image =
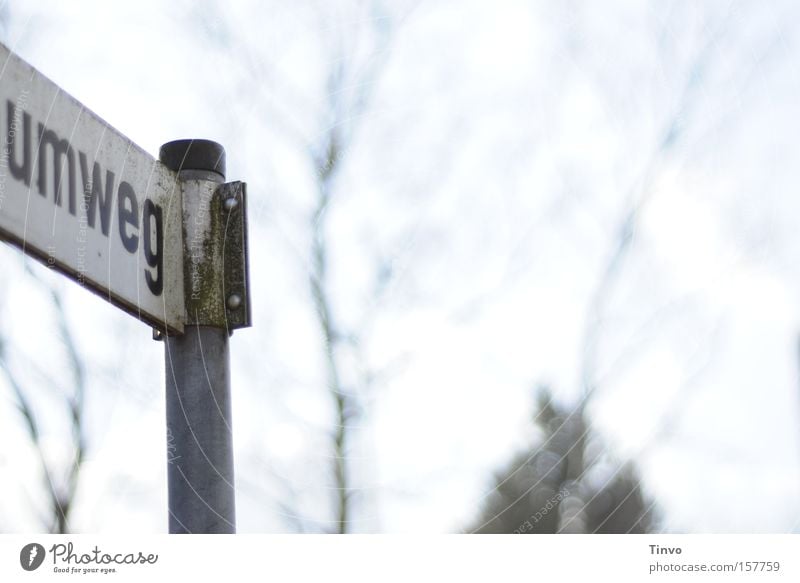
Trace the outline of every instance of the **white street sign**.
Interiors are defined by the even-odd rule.
[[[0,43],[0,238],[13,243],[26,252],[69,276],[131,314],[160,329],[183,333],[184,312],[181,196],[176,174],[145,152]]]

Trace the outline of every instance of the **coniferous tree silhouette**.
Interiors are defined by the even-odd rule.
[[[538,397],[538,410],[534,420],[543,435],[531,447],[517,454],[505,468],[496,474],[494,490],[486,499],[483,511],[468,531],[479,533],[645,533],[655,530],[654,503],[643,491],[633,463],[614,463],[591,430],[582,408],[561,406],[555,402],[549,389],[541,388]]]

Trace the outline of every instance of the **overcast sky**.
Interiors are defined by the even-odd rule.
[[[228,149],[228,178],[249,183],[254,328],[235,332],[232,341],[238,520],[241,531],[323,530],[332,526],[329,440],[332,415],[307,277],[315,174],[308,155],[326,129],[326,75],[339,62],[329,47],[343,46],[354,89],[373,68],[369,103],[345,150],[329,221],[333,295],[340,322],[365,330],[359,348],[346,356],[345,381],[355,383],[363,367],[382,373],[366,395],[351,451],[357,497],[356,530],[370,532],[454,532],[471,523],[492,485],[492,473],[536,436],[531,424],[536,386],[546,382],[565,404],[580,400],[586,332],[597,321],[595,376],[601,388],[588,409],[616,464],[631,459],[640,465],[646,490],[657,499],[665,530],[683,532],[796,532],[800,519],[800,390],[797,376],[800,243],[796,136],[800,133],[797,9],[793,2],[448,2],[390,3],[383,11],[354,10],[351,3],[231,2],[58,3],[5,1],[4,43],[151,154],[172,138],[200,137],[218,140]],[[90,445],[72,526],[79,531],[164,531],[166,520],[162,344],[151,341],[149,329],[71,283],[37,270],[65,292],[71,320],[90,368]],[[0,326],[22,370],[27,357],[56,374],[64,368],[45,292],[25,274],[19,254],[11,247],[0,250]],[[7,448],[0,448],[2,530],[40,531],[40,474],[10,393],[1,385],[0,422]],[[31,389],[47,428],[45,449],[54,460],[69,459],[64,430],[47,389]],[[618,245],[623,225],[632,237],[599,309],[592,299]],[[391,24],[388,45],[378,41]]]

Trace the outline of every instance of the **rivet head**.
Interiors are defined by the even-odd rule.
[[[227,211],[231,211],[237,207],[239,203],[237,199],[234,197],[229,197],[224,200],[224,209]]]
[[[238,294],[231,294],[227,299],[227,307],[232,310],[234,310],[240,307],[242,303],[242,297]]]

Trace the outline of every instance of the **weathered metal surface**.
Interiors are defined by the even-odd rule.
[[[221,199],[225,154],[221,145],[207,140],[178,140],[162,145],[159,158],[177,172],[182,183],[187,324],[183,335],[168,336],[165,341],[168,448],[169,529],[170,533],[235,533],[235,498],[230,397],[229,331],[224,324],[226,305],[224,297],[224,203]]]
[[[231,398],[229,364],[229,339],[227,330],[204,326],[187,326],[184,335],[165,338],[169,529],[169,533],[232,533],[236,532],[235,505],[234,464],[232,441]]]
[[[179,334],[183,331],[185,310],[183,288],[182,199],[177,174],[145,152],[1,44],[0,47],[0,238],[19,246],[23,251],[59,271],[157,329]]]
[[[184,266],[186,324],[218,327],[230,330],[250,326],[250,312],[248,282],[246,212],[245,184],[238,182],[218,185],[211,181],[190,178],[183,181],[183,191],[184,255],[186,259]],[[182,170],[181,178],[187,175]]]
[[[242,182],[231,182],[220,186],[218,190],[223,216],[222,232],[223,258],[223,294],[226,306],[226,329],[232,330],[251,326],[251,317],[249,279],[249,257],[246,184]]]

